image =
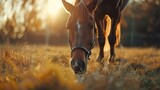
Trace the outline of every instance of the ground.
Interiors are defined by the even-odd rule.
[[[32,45],[25,44],[23,45],[0,45],[0,90],[160,90],[160,50],[152,47],[148,48],[116,48],[117,57],[116,58],[116,63],[110,64],[107,62],[107,58],[110,52],[106,52],[106,56],[100,64],[96,62],[96,58],[98,54],[98,49],[96,46],[92,51],[91,59],[88,62],[87,72],[82,75],[75,75],[71,69],[70,64],[70,46],[54,46]]]

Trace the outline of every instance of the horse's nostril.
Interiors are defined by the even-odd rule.
[[[72,60],[71,62],[71,66],[75,74],[82,74],[86,72],[86,65],[84,61],[82,60]]]
[[[74,66],[73,69],[75,74],[82,74],[83,72],[82,68],[78,66]]]

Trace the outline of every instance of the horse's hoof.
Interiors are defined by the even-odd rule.
[[[80,60],[72,60],[71,62],[71,66],[75,74],[84,74],[86,71],[86,63],[84,61]]]
[[[115,61],[115,55],[111,55],[108,59],[110,63],[114,63]]]
[[[98,59],[97,57],[96,62],[101,63],[101,62],[104,57],[100,56],[98,56]]]
[[[97,57],[96,62],[100,63],[101,61],[102,60],[98,58]]]

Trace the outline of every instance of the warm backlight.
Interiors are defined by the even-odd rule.
[[[58,16],[57,15],[62,7],[63,7],[62,2],[62,0],[48,0],[46,9],[47,13],[48,14],[50,15],[48,16],[56,17],[54,16]],[[67,2],[74,3],[75,0],[66,0]]]

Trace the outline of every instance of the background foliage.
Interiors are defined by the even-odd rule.
[[[50,0],[22,0],[24,1],[18,0],[1,0],[0,3],[0,43],[7,43],[5,42],[16,43],[24,42],[40,44],[44,43],[54,45],[59,45],[59,44],[63,45],[68,43],[67,36],[67,32],[65,26],[65,24],[67,20],[68,14],[63,10],[65,9],[61,8],[57,16],[53,19],[53,17],[48,15],[45,11],[46,11],[46,7],[47,3]],[[130,2],[125,10],[124,9],[122,20],[122,37],[121,44],[127,46],[153,46],[160,47],[160,0],[130,0]],[[54,9],[53,7],[53,11],[54,13]]]

